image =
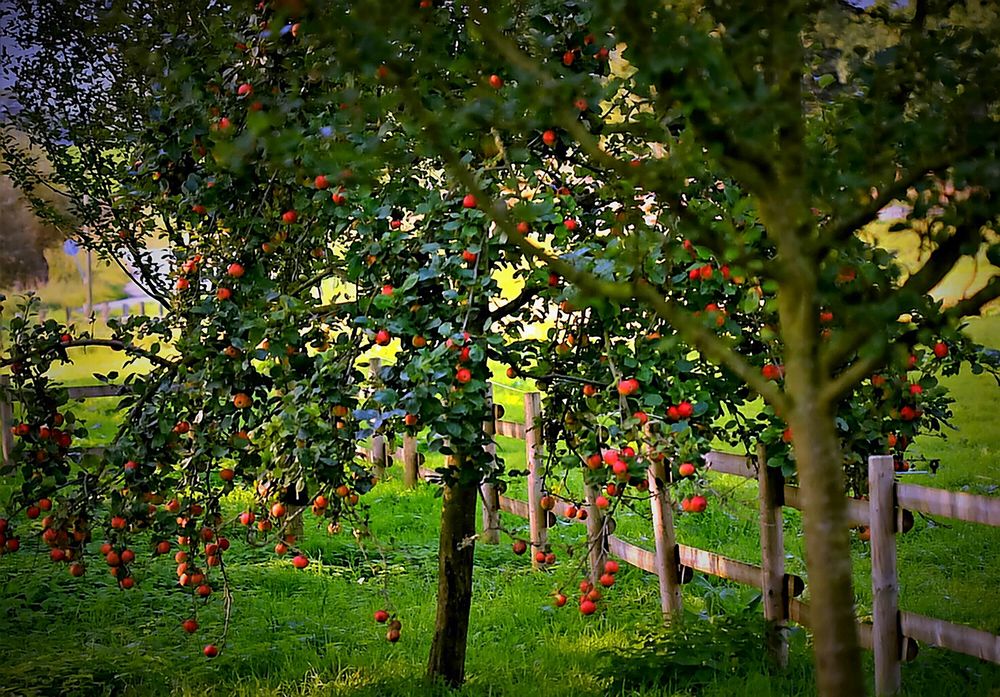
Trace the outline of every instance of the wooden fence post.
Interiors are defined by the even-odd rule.
[[[787,635],[788,595],[785,577],[782,510],[784,481],[780,469],[767,466],[767,457],[764,443],[759,443],[757,447],[757,459],[759,486],[760,539],[762,558],[762,582],[764,615],[767,622],[767,647],[772,659],[779,668],[786,668],[788,663],[788,650]]]
[[[139,306],[139,314],[142,316],[146,316],[146,310],[145,303],[144,301],[140,301]]]
[[[102,320],[105,325],[108,323],[109,317],[109,306],[107,301],[103,303],[101,313]]]
[[[499,494],[494,484],[483,482],[480,487],[482,498],[482,525],[483,529],[480,540],[487,544],[498,544],[500,539],[499,533],[500,519]],[[495,441],[496,423],[496,414],[493,399],[493,391],[491,384],[488,389],[487,400],[490,417],[483,425],[484,432],[489,438],[490,442],[487,449],[491,459],[495,459],[496,449]]]
[[[665,621],[669,622],[682,611],[682,599],[679,568],[679,557],[673,522],[673,514],[665,465],[663,459],[652,459],[647,473],[649,486],[655,549],[655,567],[659,582],[661,606]]]
[[[528,476],[527,486],[529,522],[532,562],[533,567],[538,570],[541,566],[534,557],[538,551],[547,552],[547,512],[541,506],[541,499],[543,495],[541,474],[543,457],[540,416],[541,412],[540,394],[536,392],[525,393],[524,411],[525,415],[525,441]]]
[[[894,457],[887,455],[869,457],[869,489],[870,535],[872,577],[873,619],[872,636],[875,664],[875,686],[877,695],[896,695],[901,689],[901,648],[898,600],[897,554],[895,535],[895,500]]]
[[[585,485],[585,492],[588,508],[587,526],[588,532],[588,554],[590,570],[590,580],[596,587],[600,578],[603,573],[608,551],[607,533],[605,527],[604,513],[595,503],[597,496],[601,493],[597,486]]]
[[[404,483],[407,488],[416,488],[419,478],[419,460],[417,450],[417,442],[414,436],[407,434],[403,436],[403,469]]]
[[[387,460],[386,457],[386,441],[384,435],[373,434],[371,441],[371,448],[370,453],[374,473],[377,479],[381,481],[384,477]],[[369,366],[370,374],[373,379],[378,380],[382,365],[381,359],[376,357],[371,357]]]
[[[0,452],[0,462],[5,465],[11,462],[13,450],[13,434],[11,430],[13,426],[13,406],[7,391],[10,385],[10,381],[8,376],[0,376]]]

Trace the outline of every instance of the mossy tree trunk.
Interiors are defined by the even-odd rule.
[[[817,358],[819,337],[816,277],[813,268],[786,263],[785,268],[792,270],[779,292],[779,309],[785,346],[785,389],[788,413],[783,415],[792,430],[792,439],[802,497],[811,622],[817,671],[818,693],[826,697],[865,694],[865,686],[855,620],[851,557],[848,531],[842,455],[834,417],[834,406],[823,390],[829,379]]]

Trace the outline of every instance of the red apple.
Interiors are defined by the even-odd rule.
[[[617,389],[620,395],[624,396],[628,396],[638,391],[640,386],[639,382],[635,378],[631,378],[619,381]]]
[[[761,370],[762,376],[767,380],[777,380],[781,375],[781,370],[779,367],[769,363],[764,365]]]
[[[219,652],[218,648],[214,645],[210,644],[204,647],[203,652],[204,656],[208,658],[213,658],[217,656]]]
[[[707,507],[707,500],[704,496],[696,495],[690,498],[690,511],[696,513],[700,513],[705,511]]]
[[[294,557],[292,561],[293,566],[297,569],[302,569],[306,568],[309,562],[307,557],[301,554]]]
[[[692,463],[686,462],[679,465],[678,472],[681,477],[689,477],[693,475],[696,470],[695,466]]]
[[[469,193],[464,196],[462,204],[464,208],[474,208],[477,206],[477,202],[476,198],[473,194]]]
[[[383,623],[387,622],[390,616],[388,612],[384,609],[380,609],[374,613],[374,617],[375,621],[379,623]]]
[[[553,147],[556,143],[558,139],[555,131],[550,129],[543,132],[542,137],[543,143],[549,147]]]
[[[498,90],[503,86],[504,82],[500,76],[494,74],[489,77],[489,83],[491,87]]]

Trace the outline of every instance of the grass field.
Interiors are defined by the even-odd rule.
[[[370,540],[363,554],[348,531],[334,537],[310,519],[302,546],[315,562],[299,573],[270,552],[237,539],[228,556],[235,601],[226,652],[211,662],[200,656],[201,645],[220,638],[223,603],[217,597],[197,613],[202,627],[193,638],[183,633],[179,623],[194,612],[190,597],[177,586],[171,562],[140,557],[137,588],[123,593],[96,565],[80,580],[50,569],[37,540],[25,544],[25,552],[0,561],[0,695],[427,695],[442,692],[421,682],[433,624],[438,500],[431,485],[405,491],[394,468],[389,480],[364,498],[371,507],[373,534],[390,549],[384,558]],[[466,695],[597,695],[810,695],[812,682],[807,637],[800,629],[793,634],[791,668],[781,675],[770,672],[763,659],[759,613],[754,590],[698,575],[684,590],[688,618],[682,629],[659,635],[659,646],[674,646],[671,660],[635,654],[642,637],[659,627],[656,578],[636,569],[623,569],[595,617],[583,618],[573,607],[554,608],[550,596],[556,587],[574,588],[580,577],[576,563],[563,559],[552,572],[533,573],[526,558],[513,556],[507,543],[478,547]],[[899,539],[902,608],[1000,632],[1000,530],[918,518],[914,530]],[[958,399],[956,421],[961,430],[945,441],[924,439],[916,446],[944,463],[937,476],[915,475],[907,480],[995,496],[1000,480],[1000,459],[993,425],[997,388],[990,378],[963,374],[949,381]],[[760,561],[753,483],[719,475],[712,481],[717,494],[706,514],[678,519],[680,541],[751,562]],[[1000,667],[923,646],[918,659],[902,669],[906,695],[1000,695]],[[868,547],[857,539],[853,545],[858,613],[864,618],[870,603]],[[786,512],[788,570],[804,574],[803,549],[798,515]],[[403,640],[394,646],[386,642],[371,613],[383,605],[395,608],[403,622]],[[651,548],[650,524],[642,515],[620,515],[618,535]],[[976,321],[970,331],[988,345],[1000,346],[1000,316]],[[498,446],[511,468],[524,467],[523,442],[501,438]],[[521,393],[497,387],[497,400],[508,408],[507,419],[522,419]],[[552,533],[557,541],[582,543],[583,526],[560,523]],[[93,417],[114,425],[113,400]],[[505,527],[526,532],[526,522],[504,514]],[[87,382],[79,365],[62,376],[73,382]],[[233,513],[247,504],[236,495],[227,503]],[[87,360],[88,370],[110,370],[113,366]],[[510,494],[523,496],[523,484],[514,484]]]
[[[24,552],[0,559],[0,697],[51,695],[445,695],[422,681],[433,623],[439,501],[432,486],[404,490],[396,468],[389,479],[364,498],[372,511],[372,532],[386,547],[385,558],[371,540],[363,553],[348,530],[334,537],[309,517],[302,546],[314,561],[304,572],[233,534],[228,558],[235,599],[226,651],[210,662],[199,654],[203,644],[220,640],[223,604],[218,597],[198,609],[177,585],[172,563],[150,558],[148,541],[138,541],[137,588],[122,592],[96,563],[82,580],[50,567],[39,540],[25,541]],[[465,695],[637,695],[776,696],[813,694],[811,660],[806,633],[793,631],[791,667],[782,674],[771,672],[763,659],[762,624],[755,590],[699,575],[684,590],[687,618],[682,628],[664,633],[659,628],[657,580],[652,575],[625,567],[595,617],[583,618],[571,605],[557,610],[550,601],[556,587],[575,588],[580,576],[576,562],[562,559],[553,572],[534,573],[526,557],[514,557],[506,540],[499,546],[479,545]],[[902,608],[1000,633],[1000,529],[918,518],[914,530],[898,539]],[[907,481],[989,495],[1000,495],[1000,443],[995,430],[998,388],[991,378],[964,374],[948,380],[958,400],[955,422],[961,429],[946,440],[924,438],[915,447],[943,462],[937,475],[907,475]],[[707,514],[678,518],[678,537],[682,542],[750,562],[760,562],[755,483],[720,475],[711,480],[715,493]],[[902,668],[905,694],[940,697],[1000,695],[1000,667],[924,646],[917,660]],[[54,368],[53,374],[69,384],[93,384],[92,373],[121,370],[121,356],[102,350],[80,351],[77,364]],[[82,305],[82,288],[68,258],[55,259],[53,280],[42,296],[51,307]],[[870,558],[866,543],[852,541],[858,614],[864,619],[870,608]],[[86,403],[92,442],[106,441],[119,423],[113,399]],[[788,571],[805,574],[800,521],[797,512],[786,509],[785,531]],[[501,380],[494,393],[510,420],[523,420],[522,381]],[[619,515],[617,535],[651,549],[651,527],[643,514]],[[395,609],[403,622],[403,640],[389,645],[371,614],[381,606]],[[119,297],[125,276],[110,269],[99,271],[95,302]],[[1000,315],[973,322],[969,332],[987,345],[1000,348]],[[511,468],[524,468],[523,442],[500,438],[497,446]],[[581,545],[584,526],[561,523],[551,532],[554,540]],[[949,279],[956,295],[980,278],[975,270]],[[636,649],[646,635],[656,636],[661,657],[639,654]],[[197,610],[201,628],[195,636],[184,634],[179,624]],[[526,534],[526,522],[504,514],[504,527]],[[247,505],[238,494],[226,503],[233,514]],[[524,498],[523,482],[515,482],[508,493]]]

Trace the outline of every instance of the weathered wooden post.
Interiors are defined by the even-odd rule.
[[[788,595],[785,580],[782,509],[784,481],[780,469],[767,466],[767,456],[764,444],[759,442],[757,449],[757,459],[759,486],[759,515],[762,562],[762,582],[764,615],[767,622],[767,648],[772,659],[781,669],[788,666],[787,619]]]
[[[547,552],[547,512],[541,507],[541,500],[543,495],[541,474],[543,465],[542,439],[540,418],[541,410],[540,394],[536,392],[525,393],[524,411],[525,415],[525,442],[528,473],[527,485],[529,522],[532,560],[533,567],[537,570],[541,566],[534,557],[538,551]]]
[[[0,458],[0,462],[5,465],[11,462],[13,450],[13,435],[12,431],[13,423],[13,408],[11,397],[8,392],[10,385],[10,380],[8,376],[0,376],[0,447],[2,458]]]
[[[416,488],[419,478],[419,459],[417,449],[417,442],[414,436],[407,434],[403,436],[403,473],[405,486],[409,488]]]
[[[371,441],[371,449],[370,451],[374,474],[380,481],[384,478],[386,462],[386,444],[385,437],[378,434],[373,434]],[[373,380],[378,381],[382,365],[381,359],[376,357],[371,357],[369,366],[370,374]]]
[[[482,499],[482,524],[483,530],[480,538],[482,542],[489,544],[498,544],[500,539],[499,533],[500,523],[500,517],[499,494],[494,484],[483,482],[480,487]],[[489,412],[489,419],[483,423],[484,432],[488,437],[490,442],[487,449],[491,459],[495,458],[496,448],[495,441],[496,425],[495,421],[496,415],[493,399],[493,390],[491,385],[488,390],[487,397]]]
[[[895,500],[894,457],[887,455],[869,457],[869,496],[873,615],[872,639],[875,663],[875,686],[877,695],[896,695],[901,689],[901,648],[898,600],[897,554],[895,535]]]
[[[647,472],[649,486],[655,549],[655,568],[659,581],[661,607],[666,623],[671,621],[682,611],[682,601],[679,566],[679,558],[673,522],[672,507],[669,489],[669,483],[663,458],[650,458],[651,463]]]
[[[586,521],[588,533],[588,553],[590,572],[590,580],[596,586],[600,577],[604,572],[604,568],[608,552],[607,533],[605,527],[604,513],[596,504],[596,499],[600,492],[596,486],[586,485],[585,490],[586,499],[588,504],[588,516]]]

